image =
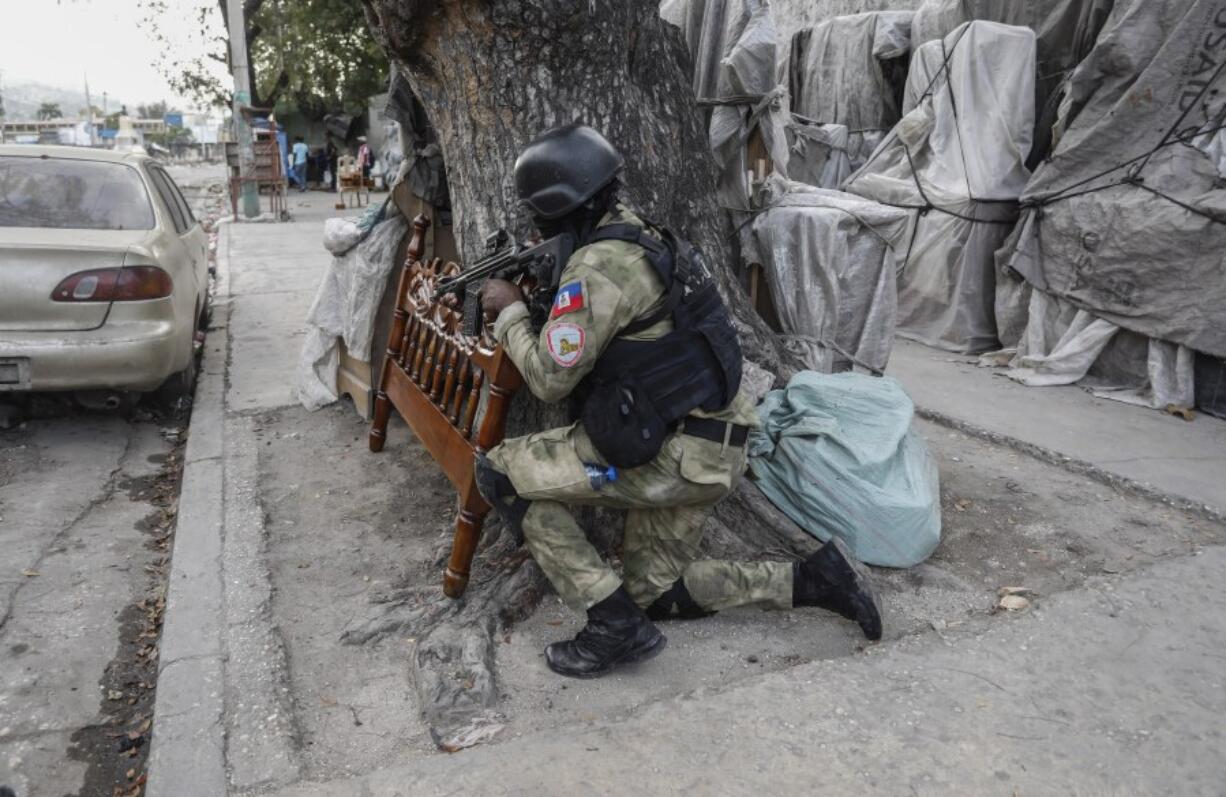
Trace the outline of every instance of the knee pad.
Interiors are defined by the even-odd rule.
[[[522,521],[531,503],[520,497],[508,476],[494,467],[482,453],[477,456],[474,471],[474,479],[479,493],[495,510],[504,521],[522,537]]]
[[[675,617],[682,619],[696,619],[708,616],[716,613],[704,609],[695,601],[685,585],[683,579],[678,579],[674,584],[645,610],[649,618],[654,621],[671,619]]]

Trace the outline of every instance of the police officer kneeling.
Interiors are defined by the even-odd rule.
[[[567,605],[587,612],[588,622],[574,639],[546,647],[547,666],[564,676],[593,677],[661,652],[667,640],[652,622],[673,617],[691,618],[747,603],[776,608],[817,605],[856,621],[870,640],[881,638],[879,607],[865,570],[836,539],[800,563],[698,560],[701,529],[707,511],[734,488],[746,469],[745,443],[757,413],[740,388],[741,354],[729,316],[698,253],[666,230],[649,225],[617,199],[621,156],[597,131],[575,124],[546,131],[526,148],[514,166],[519,199],[543,236],[572,235],[575,253],[565,265],[548,319],[538,336],[517,286],[493,279],[481,289],[482,306],[494,322],[494,334],[518,367],[532,393],[548,403],[569,398],[582,410],[576,424],[505,441],[477,461],[478,488],[506,521],[521,530],[527,546]],[[622,580],[600,557],[566,508],[569,504],[626,508]]]

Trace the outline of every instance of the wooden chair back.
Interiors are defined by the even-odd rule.
[[[368,447],[378,453],[384,446],[391,409],[399,413],[455,486],[458,494],[458,507],[452,551],[444,577],[444,592],[454,599],[463,594],[484,519],[490,508],[477,491],[474,479],[475,456],[502,442],[511,398],[522,385],[522,377],[504,350],[492,340],[484,323],[480,335],[465,335],[461,306],[450,296],[436,303],[432,296],[440,279],[460,272],[460,265],[435,259],[423,260],[429,218],[418,214],[398,286],[395,313],[374,408]],[[478,414],[484,396],[484,412]]]

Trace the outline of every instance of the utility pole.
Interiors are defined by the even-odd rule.
[[[97,147],[95,124],[95,117],[89,87],[87,73],[84,77],[85,93],[87,105],[87,113],[90,147]]]
[[[233,132],[238,146],[241,187],[241,211],[248,219],[259,216],[259,204],[258,187],[255,181],[255,161],[254,144],[251,129],[243,110],[250,105],[251,97],[243,0],[226,0],[230,55],[230,63],[234,84],[232,107]]]

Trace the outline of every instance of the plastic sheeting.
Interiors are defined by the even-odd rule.
[[[350,356],[369,362],[375,320],[389,275],[396,266],[395,253],[409,226],[401,214],[397,213],[390,218],[377,224],[366,234],[357,219],[327,218],[324,227],[324,247],[334,255],[307,316],[307,333],[299,359],[297,396],[308,410],[316,410],[337,400],[336,382],[339,365],[339,341],[343,340]]]
[[[848,131],[846,150],[853,170],[861,166],[901,115],[894,84],[902,82],[902,63],[895,68],[886,65],[893,59],[899,59],[909,54],[912,11],[866,13],[832,18],[811,29],[799,31],[791,39],[783,68],[791,99],[791,112],[805,121],[823,125],[844,125]]]
[[[420,197],[437,208],[450,208],[449,187],[441,149],[436,132],[429,121],[424,108],[397,67],[393,63],[385,114],[400,125],[400,142],[402,159],[409,164],[404,174],[414,195]]]
[[[809,124],[794,119],[785,125],[789,149],[788,174],[791,179],[817,187],[836,190],[852,173],[850,154],[850,134],[846,125],[830,124]]]
[[[1172,406],[1181,408],[1194,406],[1194,353],[1186,347],[1138,336],[1069,303],[1036,290],[1031,295],[1029,306],[1029,324],[1020,339],[1017,352],[1007,376],[1027,386],[1082,384],[1099,397],[1160,409]]]
[[[748,209],[751,188],[747,176],[749,168],[745,158],[747,140],[755,129],[759,129],[775,169],[786,176],[789,158],[785,128],[787,117],[783,88],[775,85],[776,33],[767,3],[745,0],[744,7],[751,11],[720,64],[715,99],[758,98],[734,104],[721,104],[713,108],[710,124],[710,146],[721,169],[719,193],[725,208]]]
[[[1035,35],[1027,28],[973,21],[958,28],[942,41],[925,45],[917,56],[920,66],[909,75],[910,95],[923,99],[895,127],[867,164],[847,181],[844,190],[890,205],[909,209],[912,221],[899,274],[899,334],[923,343],[959,353],[979,353],[998,347],[994,310],[996,296],[994,254],[1009,233],[1017,214],[1016,202],[1030,175],[1024,164],[1032,135]],[[943,55],[938,62],[931,54],[936,49]]]
[[[759,488],[782,512],[822,542],[838,535],[862,562],[885,567],[911,567],[925,560],[939,544],[941,527],[938,467],[923,441],[911,428],[913,404],[896,380],[849,373],[834,375],[799,372],[784,390],[770,392],[758,409],[763,426],[752,433],[749,445],[749,466]]]
[[[884,371],[889,357],[897,317],[896,258],[906,239],[908,212],[839,192],[810,187],[773,175],[767,180],[766,210],[756,216],[752,226],[753,252],[762,264],[781,323],[785,347],[800,355],[810,370],[825,372],[848,370],[854,363],[877,372]]]
[[[1036,288],[1068,300],[1099,318],[1152,339],[1164,340],[1219,357],[1226,357],[1226,187],[1220,165],[1220,129],[1226,122],[1226,9],[1221,0],[1120,0],[1093,49],[1071,77],[1066,131],[1048,162],[1039,169],[1023,194],[1023,204],[1042,208],[1030,210],[1007,263]]]
[[[760,130],[775,169],[787,175],[789,155],[785,126],[788,120],[784,88],[776,86],[777,35],[767,0],[666,0],[660,7],[660,17],[681,28],[693,61],[693,87],[700,102],[712,106],[709,131],[710,146],[720,169],[718,190],[721,202],[728,209],[743,210],[749,209],[750,188],[747,177],[746,144],[755,129]]]
[[[942,40],[959,26],[974,19],[1028,27],[1037,34],[1037,79],[1035,83],[1036,128],[1032,153],[1027,165],[1033,169],[1049,150],[1049,140],[1064,82],[1073,69],[1093,47],[1096,38],[1115,0],[924,0],[915,12],[912,34],[916,47],[926,42]]]

